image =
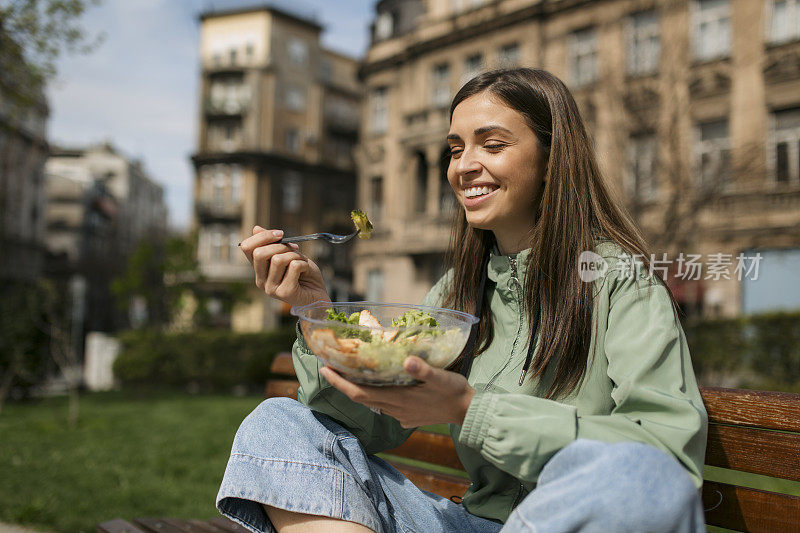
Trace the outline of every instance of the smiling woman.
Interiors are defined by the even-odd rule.
[[[452,116],[450,132],[447,137],[451,150],[451,161],[448,171],[448,179],[459,201],[465,209],[466,221],[471,227],[494,232],[500,253],[516,253],[527,247],[529,227],[520,221],[536,221],[547,160],[547,148],[541,145],[526,123],[522,115],[509,107],[489,92],[482,92],[465,99],[455,109]]]
[[[314,357],[300,332],[292,356],[300,385],[299,400],[268,399],[245,420],[238,431],[217,502],[219,511],[255,531],[441,531],[446,532],[705,531],[697,487],[701,486],[707,419],[672,296],[662,279],[631,259],[650,256],[637,228],[608,192],[575,102],[565,84],[544,70],[506,69],[484,73],[466,83],[451,103],[447,179],[458,202],[448,256],[450,267],[422,303],[456,309],[480,317],[460,358],[447,369],[438,369],[413,354],[404,360],[403,369],[420,384],[403,387],[374,387],[350,382]],[[460,503],[418,490],[400,472],[373,454],[399,446],[418,426],[448,423],[457,453],[472,483]],[[327,292],[318,267],[296,250],[284,248],[270,232],[257,227],[241,247],[254,266],[256,281],[269,294],[295,304],[311,297],[326,300]],[[588,251],[609,264],[601,277],[584,283],[579,274],[579,257]]]

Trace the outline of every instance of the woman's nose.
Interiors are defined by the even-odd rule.
[[[476,157],[473,151],[465,149],[462,153],[460,158],[457,160],[456,171],[459,175],[466,175],[475,172],[481,172],[482,166]]]

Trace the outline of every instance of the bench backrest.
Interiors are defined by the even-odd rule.
[[[800,394],[795,394],[716,388],[700,388],[709,418],[709,429],[705,461],[707,465],[796,481],[800,481]],[[739,531],[800,531],[800,497],[710,481],[705,481],[703,488],[703,498],[707,524]],[[450,436],[418,430],[400,446],[383,454],[418,487],[447,497],[463,495],[470,482],[464,476],[442,473],[442,467],[464,472]],[[272,376],[265,390],[267,397],[287,396],[296,398],[298,388],[290,353],[277,355],[271,366]],[[421,460],[437,470],[404,464],[401,459]]]

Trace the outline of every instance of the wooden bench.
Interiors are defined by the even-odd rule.
[[[706,465],[800,482],[800,394],[795,394],[716,388],[702,388],[701,392],[709,417]],[[707,524],[738,531],[757,532],[800,532],[800,497],[711,481],[705,481],[702,492]],[[420,488],[447,497],[462,497],[469,484],[449,435],[418,430],[402,445],[381,455],[389,461]],[[137,519],[133,524],[119,520],[104,523],[97,527],[100,533],[126,533],[206,531],[245,531],[241,527],[223,518],[218,518],[209,522]],[[271,366],[271,378],[266,384],[265,397],[297,397],[298,388],[290,353],[277,355]]]

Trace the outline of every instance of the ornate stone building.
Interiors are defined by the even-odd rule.
[[[204,13],[200,18],[201,102],[197,152],[192,159],[196,170],[194,226],[198,233],[199,262],[210,293],[222,293],[231,281],[247,283],[250,302],[239,305],[223,320],[238,330],[256,330],[272,327],[287,319],[288,309],[280,302],[269,299],[253,285],[253,271],[236,245],[257,225],[267,228],[283,228],[288,236],[319,231],[352,231],[348,212],[355,207],[355,174],[352,150],[356,143],[361,90],[357,78],[357,61],[320,46],[321,25],[310,17],[270,6]],[[348,298],[351,290],[351,249],[313,242],[303,245],[303,252],[318,260],[328,283],[337,298]]]
[[[417,303],[442,271],[442,253],[447,245],[453,202],[445,176],[449,101],[462,84],[481,70],[508,65],[539,67],[553,72],[570,86],[592,134],[603,171],[611,185],[642,226],[655,251],[667,252],[673,290],[687,311],[724,315],[800,305],[800,296],[791,277],[800,265],[800,3],[796,0],[405,0],[377,2],[372,42],[361,68],[366,94],[358,153],[360,202],[377,221],[373,240],[358,243],[354,287],[370,298]],[[676,269],[680,255],[700,254],[704,269],[697,280]],[[756,253],[761,253],[761,278],[753,280]],[[737,255],[742,254],[746,269],[737,269]]]

